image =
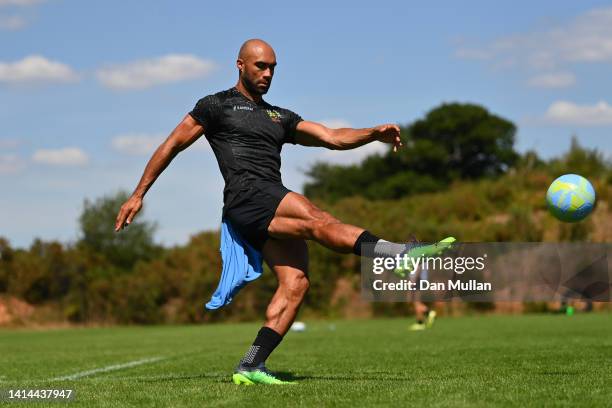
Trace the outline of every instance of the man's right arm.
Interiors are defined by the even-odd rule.
[[[115,231],[119,231],[131,223],[133,218],[141,210],[143,197],[155,181],[177,154],[195,142],[204,132],[204,127],[195,120],[192,116],[188,114],[169,136],[156,150],[150,159],[146,166],[143,174],[136,188],[129,199],[123,204],[117,216],[115,226]]]

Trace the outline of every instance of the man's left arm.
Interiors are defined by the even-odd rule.
[[[297,124],[295,131],[295,143],[306,146],[319,146],[334,150],[349,150],[364,145],[373,141],[377,141],[392,144],[395,152],[402,145],[400,137],[400,129],[398,125],[394,124],[386,124],[373,127],[360,129],[346,128],[331,129],[319,123],[308,121],[302,121]]]

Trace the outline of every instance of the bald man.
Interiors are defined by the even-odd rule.
[[[141,208],[143,197],[156,179],[178,153],[188,147],[204,134],[212,147],[225,182],[222,218],[249,245],[259,251],[278,279],[278,287],[267,309],[265,323],[233,375],[233,381],[238,384],[285,384],[265,369],[265,360],[281,341],[292,323],[309,287],[307,240],[312,240],[334,251],[367,256],[381,255],[388,256],[405,253],[411,249],[407,244],[391,243],[380,239],[362,228],[343,223],[317,207],[302,195],[291,191],[283,186],[280,173],[282,144],[288,143],[306,146],[321,146],[336,150],[352,149],[374,141],[392,144],[394,151],[401,146],[399,127],[395,124],[387,124],[365,129],[331,129],[321,124],[304,120],[290,110],[271,105],[262,98],[269,90],[277,63],[274,49],[263,40],[253,39],[245,42],[240,49],[236,64],[238,71],[238,81],[234,87],[202,98],[153,154],[135,191],[121,208],[116,220],[116,232],[128,225]],[[374,248],[366,253],[365,247]]]

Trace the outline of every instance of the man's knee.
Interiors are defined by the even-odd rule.
[[[310,286],[308,278],[305,274],[300,274],[289,279],[284,283],[284,287],[287,298],[290,302],[295,303],[300,303],[306,294]]]
[[[307,227],[312,237],[315,237],[320,234],[322,230],[331,224],[339,223],[340,221],[327,212],[320,209],[314,206],[313,206],[308,209],[307,214]]]

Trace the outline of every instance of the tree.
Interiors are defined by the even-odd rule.
[[[410,127],[409,138],[412,148],[407,150],[410,167],[417,171],[439,178],[457,178],[471,179],[502,174],[515,163],[519,156],[513,148],[516,131],[515,125],[509,121],[490,113],[483,107],[472,104],[451,103],[442,105],[430,111],[425,118],[417,121]]]
[[[585,177],[599,177],[605,175],[609,170],[611,163],[607,161],[603,154],[597,148],[591,149],[584,147],[580,144],[577,135],[572,135],[570,149],[561,157],[550,160],[549,166],[555,177],[568,173],[580,174]]]
[[[331,201],[350,196],[361,196],[372,199],[394,199],[412,194],[440,190],[456,179],[470,179],[500,175],[515,164],[519,156],[513,149],[516,127],[509,121],[490,113],[483,107],[472,104],[451,103],[442,105],[430,111],[424,118],[400,130],[406,147],[395,153],[390,150],[385,154],[369,156],[362,163],[349,166],[332,165],[318,162],[306,172],[311,179],[304,187],[305,194],[312,198],[320,198]]]
[[[132,222],[129,227],[119,232],[114,232],[114,227],[116,216],[122,204],[127,200],[128,196],[127,192],[119,192],[114,195],[99,198],[92,202],[85,198],[83,211],[79,219],[81,231],[81,236],[77,244],[79,248],[89,250],[103,257],[114,266],[124,269],[131,269],[138,260],[149,260],[159,255],[161,248],[154,243],[153,235],[156,228],[155,224],[142,220],[142,211],[139,219]]]
[[[10,245],[9,241],[5,237],[0,236],[0,293],[6,292],[8,286],[9,276],[9,265],[13,258],[14,252]]]

